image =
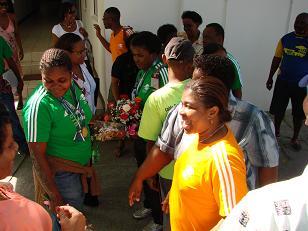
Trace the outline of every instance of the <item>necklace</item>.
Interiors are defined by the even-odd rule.
[[[199,141],[199,142],[204,143],[212,137],[226,125],[223,124],[221,125],[217,128],[207,137],[206,137]]]

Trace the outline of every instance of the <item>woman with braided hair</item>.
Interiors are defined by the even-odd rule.
[[[98,195],[99,191],[94,170],[93,168],[88,166],[91,158],[91,143],[88,125],[92,117],[92,113],[84,96],[72,80],[72,63],[66,51],[53,48],[46,51],[43,55],[40,62],[40,67],[42,78],[42,84],[36,88],[27,101],[23,110],[24,126],[26,136],[29,146],[34,157],[34,164],[33,169],[35,185],[36,201],[42,204],[47,195],[52,211],[54,212],[55,207],[64,204],[69,204],[81,211],[85,194],[88,188],[86,177],[91,177],[90,187],[92,195]]]

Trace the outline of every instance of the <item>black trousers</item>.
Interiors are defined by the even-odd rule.
[[[162,212],[161,205],[160,196],[159,192],[155,191],[150,188],[146,182],[143,182],[144,196],[144,207],[152,209],[152,215],[154,222],[158,224],[162,224],[163,217]],[[147,153],[146,152],[146,141],[140,138],[139,138],[134,141],[134,146],[135,156],[137,163],[138,167],[140,167],[146,158]]]

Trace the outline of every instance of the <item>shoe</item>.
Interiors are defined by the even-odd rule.
[[[143,219],[147,217],[151,214],[152,210],[151,209],[142,207],[141,209],[137,210],[133,213],[133,217],[136,219]]]
[[[144,231],[161,231],[163,230],[163,226],[159,224],[155,223],[153,222],[155,221],[151,221],[141,230]]]

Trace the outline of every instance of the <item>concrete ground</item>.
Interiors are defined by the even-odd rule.
[[[100,161],[95,165],[100,177],[102,185],[102,194],[99,207],[95,208],[85,208],[85,213],[90,223],[94,225],[94,230],[101,231],[121,231],[142,230],[142,228],[150,219],[138,221],[133,218],[132,214],[138,205],[133,208],[129,208],[127,200],[128,187],[132,177],[136,169],[136,165],[132,151],[132,145],[128,144],[123,156],[119,158],[115,157],[112,152],[117,142],[107,142],[102,145],[102,149]],[[301,132],[300,139],[302,146],[302,150],[298,152],[293,151],[289,146],[289,141],[292,134],[292,126],[290,113],[288,113],[283,123],[281,130],[281,138],[279,139],[280,149],[280,155],[279,178],[281,180],[288,179],[301,174],[308,162],[308,127],[303,127]],[[26,158],[19,167],[14,175],[16,181],[16,191],[33,200],[33,191],[34,187],[33,183],[30,158]],[[22,158],[17,157],[16,167],[20,163]]]

